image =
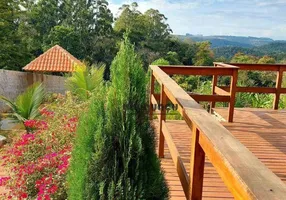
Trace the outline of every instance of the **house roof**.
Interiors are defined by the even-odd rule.
[[[55,45],[44,53],[32,61],[24,67],[23,66],[23,70],[30,71],[54,72],[71,72],[75,70],[75,65],[83,65],[83,63],[82,63],[67,51],[58,45]]]

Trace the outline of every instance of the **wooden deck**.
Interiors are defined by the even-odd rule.
[[[285,183],[286,183],[286,110],[281,110],[277,111],[273,110],[243,108],[241,109],[235,109],[234,116],[234,123],[221,122],[242,144],[243,144]],[[210,162],[206,158],[203,187],[203,199],[210,199],[215,200],[222,199],[224,200],[233,198],[216,171]],[[167,126],[171,134],[181,156],[182,156],[185,167],[189,174],[190,162],[191,129],[187,125],[185,121],[167,121]],[[162,167],[165,172],[165,176],[170,189],[170,199],[177,200],[186,199],[176,170],[166,143],[165,144],[165,157],[161,159]],[[226,120],[228,113],[227,109],[221,108],[217,108],[214,110]],[[154,121],[156,126],[158,126],[158,122]]]

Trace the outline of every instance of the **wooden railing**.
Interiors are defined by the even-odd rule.
[[[159,157],[164,157],[164,143],[166,142],[182,185],[186,198],[192,200],[202,199],[203,178],[205,158],[206,155],[215,168],[229,190],[236,199],[263,199],[267,200],[278,199],[285,199],[286,191],[286,186],[278,177],[263,164],[223,126],[216,120],[205,110],[186,92],[172,79],[168,76],[171,74],[181,74],[222,75],[227,75],[232,76],[232,83],[230,89],[231,92],[224,93],[223,96],[229,96],[231,100],[236,81],[237,67],[229,66],[208,67],[163,66],[150,66],[152,72],[151,76],[150,99],[150,116],[153,117],[153,108],[152,104],[160,104],[161,110],[159,116]],[[178,111],[183,117],[185,121],[192,130],[191,153],[190,164],[190,173],[188,176],[179,152],[174,142],[166,124],[166,106],[169,101],[178,106]],[[156,94],[154,89],[155,81],[160,84],[161,90],[160,94]],[[208,96],[206,97],[198,97],[201,98],[212,98]]]
[[[280,64],[246,64],[236,63],[230,64],[220,63],[214,62],[215,67],[225,67],[229,68],[231,66],[238,67],[239,72],[240,71],[266,71],[275,72],[277,73],[276,78],[276,86],[275,88],[265,87],[240,87],[236,86],[236,92],[241,92],[262,93],[270,93],[275,94],[275,96],[273,104],[273,109],[277,110],[278,108],[280,96],[282,94],[286,94],[286,88],[282,88],[283,74],[284,71],[286,71],[286,65]],[[221,87],[217,86],[217,81],[213,81],[213,87],[219,90],[221,90],[225,92],[229,92],[231,89],[231,87]],[[215,75],[214,74],[213,80],[217,80],[217,76]],[[215,93],[214,89],[212,93]]]

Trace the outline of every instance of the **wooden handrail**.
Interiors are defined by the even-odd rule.
[[[230,68],[231,66],[240,68],[239,69],[239,71],[243,70],[252,71],[276,71],[277,73],[276,80],[276,84],[275,88],[269,88],[249,87],[237,87],[236,93],[237,92],[245,92],[264,93],[274,93],[275,97],[273,103],[273,109],[276,110],[278,109],[280,95],[286,91],[285,88],[281,87],[283,79],[283,74],[286,70],[286,65],[280,64],[255,64],[235,63],[227,63],[227,64],[219,62],[214,62],[214,66],[217,67],[221,67]],[[212,103],[213,107],[216,105]]]
[[[191,158],[190,181],[182,181],[187,177],[178,170],[187,171],[182,169],[183,165],[176,168],[185,192],[186,183],[189,188],[186,195],[187,199],[202,199],[203,172],[205,155],[210,161],[215,168],[227,187],[236,199],[260,199],[264,200],[275,199],[284,199],[286,192],[286,185],[270,170],[262,163],[223,126],[206,111],[186,92],[158,66],[151,66],[152,75],[161,86],[161,101],[164,105],[168,99],[174,104],[178,105],[179,111],[188,125],[193,130]],[[171,137],[167,130],[165,112],[163,109],[159,118],[159,128],[160,132],[159,145],[159,156],[164,157],[164,135],[168,134],[166,139],[169,149],[171,145],[171,155],[177,167],[178,165],[176,161],[180,158],[179,153],[175,147]],[[178,157],[175,160],[173,157]]]

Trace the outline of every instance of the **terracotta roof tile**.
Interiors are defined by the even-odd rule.
[[[30,71],[34,71],[53,72],[70,72],[74,71],[75,64],[79,65],[83,65],[83,63],[82,63],[67,51],[58,45],[55,45],[55,46],[51,48],[41,55],[32,61],[24,67],[23,66],[23,70]]]

